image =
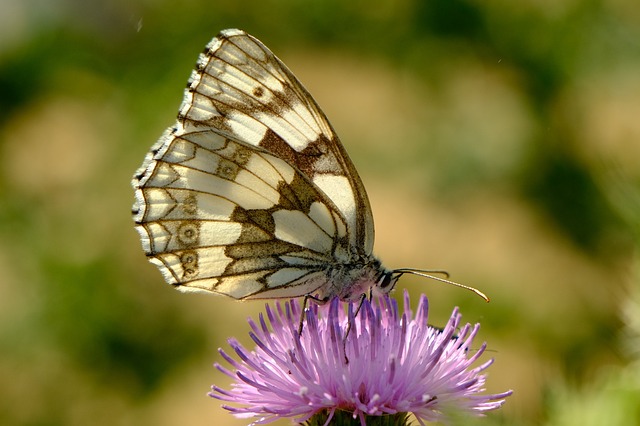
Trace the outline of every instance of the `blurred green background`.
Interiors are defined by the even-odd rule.
[[[504,407],[478,424],[539,425],[640,424],[640,301],[638,257],[640,204],[640,3],[635,0],[544,0],[256,1],[161,1],[0,0],[0,424],[7,425],[241,425],[205,394],[212,383],[228,388],[230,382],[212,367],[228,337],[235,336],[248,344],[246,318],[263,310],[263,302],[235,302],[229,298],[179,294],[166,285],[155,267],[146,262],[131,220],[131,176],[162,131],[174,122],[184,86],[200,51],[221,28],[239,27],[258,37],[290,67],[323,107],[357,166],[370,195],[377,228],[376,252],[388,267],[443,268],[456,280],[482,289],[493,299],[489,305],[466,291],[405,276],[397,287],[410,289],[415,304],[422,291],[430,296],[432,323],[443,325],[455,305],[461,306],[465,321],[482,323],[480,341],[486,340],[496,362],[489,370],[488,391],[515,390]]]

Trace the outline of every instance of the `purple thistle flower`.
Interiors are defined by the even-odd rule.
[[[240,407],[223,406],[239,418],[260,417],[254,424],[262,424],[286,417],[302,423],[313,419],[315,424],[327,424],[346,413],[358,424],[365,425],[378,416],[413,414],[421,425],[433,421],[446,421],[464,415],[481,415],[485,412],[499,408],[512,391],[482,396],[486,377],[482,372],[493,363],[491,359],[474,368],[469,368],[484,352],[486,343],[477,350],[469,350],[480,326],[467,324],[458,331],[461,316],[456,307],[444,330],[427,325],[428,303],[426,296],[421,296],[415,318],[411,312],[408,294],[405,290],[403,313],[399,311],[396,301],[386,295],[373,302],[365,300],[356,318],[352,312],[357,303],[350,303],[346,314],[337,298],[324,306],[312,304],[306,312],[303,334],[297,334],[301,308],[298,300],[266,307],[267,322],[261,313],[259,324],[249,320],[252,331],[250,335],[257,346],[251,353],[234,339],[228,339],[239,358],[239,363],[221,349],[220,353],[236,372],[231,371],[216,363],[215,367],[235,380],[230,392],[213,385],[210,396],[224,401],[240,404]],[[342,338],[350,321],[352,325],[345,343]],[[327,421],[321,423],[314,416]]]

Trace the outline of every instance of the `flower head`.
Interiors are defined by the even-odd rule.
[[[248,351],[233,338],[228,341],[239,357],[239,363],[221,349],[221,354],[236,372],[216,364],[216,368],[236,380],[229,392],[213,385],[210,397],[242,405],[238,407],[224,406],[237,417],[259,417],[255,424],[263,424],[285,416],[303,423],[318,414],[329,421],[340,412],[347,412],[363,426],[370,417],[412,413],[421,425],[429,421],[445,421],[452,416],[463,414],[481,415],[487,411],[499,408],[511,391],[496,394],[482,395],[486,376],[481,373],[493,363],[491,359],[474,368],[470,367],[484,352],[486,343],[477,350],[469,350],[480,326],[467,324],[458,330],[461,317],[456,307],[444,330],[427,325],[428,305],[426,296],[421,296],[415,317],[410,309],[409,296],[405,290],[404,307],[401,313],[395,301],[385,295],[376,302],[364,301],[357,316],[353,315],[355,303],[349,304],[346,313],[337,298],[324,306],[313,305],[306,311],[303,334],[299,335],[300,304],[296,300],[266,308],[267,321],[262,314],[258,324],[250,320],[250,336],[257,345],[253,352]],[[345,342],[344,335],[350,323],[351,327]]]

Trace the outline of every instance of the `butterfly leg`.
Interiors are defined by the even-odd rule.
[[[311,299],[316,303],[320,305],[324,305],[330,299],[326,298],[319,298],[312,295],[308,294],[304,296],[301,314],[299,323],[298,332],[299,337],[302,335],[304,320],[305,312],[308,305],[308,300]]]
[[[345,359],[345,364],[349,364],[349,360],[346,354],[346,346],[347,338],[352,328],[353,322],[357,316],[364,302],[364,301],[368,296],[371,300],[372,294],[372,290],[367,293],[362,293],[358,301],[356,309],[353,316],[349,316],[346,329],[342,340],[343,352]],[[311,295],[305,295],[303,301],[298,330],[298,335],[301,336],[303,329],[305,312],[307,308],[309,299],[320,305],[323,305],[329,301],[329,298],[321,298]]]
[[[367,293],[362,293],[362,295],[360,296],[358,304],[353,316],[349,317],[346,330],[342,340],[343,346],[343,351],[345,358],[345,364],[349,364],[349,360],[346,354],[346,346],[347,338],[351,330],[353,322],[356,318],[362,306],[364,301],[367,297]],[[371,294],[368,296],[371,297]]]

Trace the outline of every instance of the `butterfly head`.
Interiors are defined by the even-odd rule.
[[[392,291],[401,275],[393,271],[383,269],[380,274],[375,286],[379,293],[386,294]]]
[[[377,258],[370,257],[363,262],[362,261],[332,269],[329,275],[333,279],[334,285],[329,288],[329,292],[326,296],[338,295],[342,301],[354,301],[360,299],[363,294],[378,295],[390,293],[394,288],[399,278],[405,274],[417,275],[472,291],[488,302],[489,298],[478,289],[439,277],[433,274],[441,274],[448,277],[448,272],[440,270],[427,270],[408,268],[403,268],[387,270]]]

